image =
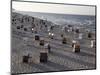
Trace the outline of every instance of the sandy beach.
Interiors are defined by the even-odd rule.
[[[24,73],[39,72],[43,72],[58,71],[62,71],[66,70],[67,71],[74,70],[78,70],[95,69],[96,67],[96,47],[91,48],[91,40],[95,40],[95,32],[93,32],[91,31],[92,34],[90,35],[93,37],[89,38],[88,39],[88,35],[89,31],[86,31],[86,27],[82,26],[79,27],[79,33],[76,33],[75,30],[75,26],[69,27],[68,26],[68,25],[63,26],[61,25],[57,25],[53,23],[50,21],[44,20],[34,17],[17,13],[16,12],[12,12],[12,22],[11,29],[12,27],[11,34],[12,32],[11,37],[12,37],[11,40],[11,72],[14,73]],[[44,40],[44,44],[50,43],[51,49],[50,53],[46,54],[48,55],[48,59],[46,63],[41,63],[40,60],[40,52],[45,50],[45,48],[44,46],[40,46],[39,43],[40,41],[35,40],[35,35],[38,34],[40,38]],[[78,41],[80,45],[80,52],[78,53],[73,52],[72,42],[73,40]],[[30,59],[28,64],[22,62],[23,56],[29,54],[32,58]],[[67,42],[66,44],[62,44],[62,37],[66,37]],[[52,40],[50,36],[49,38],[49,33],[54,33],[53,38]],[[70,28],[74,28],[74,30],[70,29]],[[64,35],[61,37],[62,33]],[[51,30],[50,27],[51,27],[52,27]],[[66,29],[64,28],[67,27]],[[32,29],[33,27],[33,31]],[[49,28],[50,30],[49,32]],[[81,37],[82,35],[82,39]],[[69,29],[69,32],[68,30]]]

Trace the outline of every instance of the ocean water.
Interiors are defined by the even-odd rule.
[[[95,20],[96,22],[96,17],[93,15],[81,15],[67,14],[63,14],[51,13],[47,13],[33,12],[20,11],[16,11],[16,12],[27,15],[39,18],[41,19],[50,21],[54,23],[54,24],[61,25],[70,25],[68,24],[76,26],[82,26],[89,29],[89,30],[94,31],[95,31],[96,27],[96,24]]]

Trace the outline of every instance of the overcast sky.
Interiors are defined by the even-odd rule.
[[[27,2],[23,2],[13,1],[12,4],[12,8],[13,8],[20,11],[25,11],[38,12],[53,13],[68,14],[85,15],[95,15],[95,7],[93,6],[84,6],[70,5],[55,4],[41,3]]]

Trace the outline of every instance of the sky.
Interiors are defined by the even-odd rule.
[[[49,13],[54,13],[63,14],[67,14],[82,15],[95,15],[95,6],[84,6],[80,5],[82,6],[76,5],[69,5],[65,4],[67,5],[59,4],[55,4],[45,3],[41,3],[27,2],[13,1],[12,4],[12,8],[19,11],[23,11],[34,12]]]

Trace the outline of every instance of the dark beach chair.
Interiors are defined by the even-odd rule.
[[[38,36],[36,33],[35,38],[35,40],[40,40],[39,34]]]

